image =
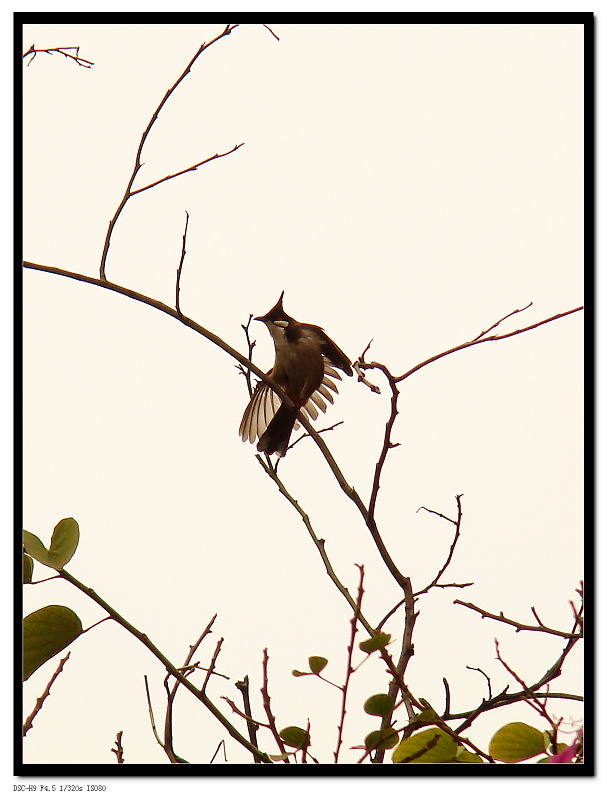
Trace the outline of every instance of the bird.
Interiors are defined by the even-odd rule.
[[[332,392],[337,393],[338,389],[333,379],[342,380],[336,368],[349,376],[353,375],[351,361],[340,348],[329,338],[320,326],[299,322],[285,312],[283,308],[284,289],[278,301],[269,312],[254,319],[265,323],[272,337],[275,348],[275,364],[267,374],[287,395],[294,405],[288,405],[263,381],[258,382],[243,415],[239,430],[242,440],[253,443],[258,438],[257,450],[268,455],[277,454],[280,458],[285,455],[293,428],[298,427],[297,418],[298,409],[314,420],[318,417],[318,410],[325,412],[327,407],[325,400],[333,404]]]

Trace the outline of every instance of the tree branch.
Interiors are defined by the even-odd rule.
[[[84,585],[73,576],[63,569],[59,569],[58,574],[89,597],[106,611],[111,617],[115,621],[123,627],[144,645],[164,666],[167,671],[180,683],[185,687],[204,705],[229,733],[233,738],[254,755],[258,755],[264,763],[272,762],[267,754],[263,753],[256,748],[234,727],[205,694],[184,677],[179,669],[172,664],[166,657],[152,642],[147,635],[138,630],[107,603],[92,589]]]
[[[132,195],[145,189],[132,190],[135,179],[142,166],[141,156],[145,142],[160,112],[169,98],[179,85],[189,73],[195,62],[201,54],[215,43],[230,34],[239,25],[232,25],[228,24],[222,33],[208,43],[203,43],[180,76],[168,90],[153,114],[141,138],[136,155],[135,164],[122,199],[113,217],[110,221],[103,248],[100,267],[100,279],[106,281],[106,264],[112,233],[119,217],[124,207]],[[144,187],[146,189],[196,168],[205,162],[222,156],[216,155],[194,166]],[[229,152],[233,152],[242,145],[238,145]]]

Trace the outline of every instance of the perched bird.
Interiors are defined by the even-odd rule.
[[[298,322],[285,313],[282,305],[284,290],[276,304],[266,315],[254,319],[265,323],[273,339],[275,348],[275,362],[273,368],[267,373],[283,390],[295,405],[290,407],[263,381],[258,382],[243,416],[239,431],[243,441],[259,439],[257,450],[270,455],[276,453],[281,457],[285,455],[293,428],[297,426],[297,411],[301,410],[313,419],[317,418],[319,409],[324,412],[327,407],[325,401],[334,402],[331,393],[338,391],[333,379],[342,380],[335,367],[351,377],[352,369],[350,360],[319,326]]]

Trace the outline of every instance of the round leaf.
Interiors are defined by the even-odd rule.
[[[388,728],[383,730],[377,730],[373,731],[365,737],[365,748],[368,752],[379,749],[390,749],[396,746],[399,738],[397,732],[392,728]]]
[[[365,701],[364,710],[367,714],[380,717],[384,717],[391,713],[394,707],[394,701],[388,694],[378,694],[373,696],[372,696]]]
[[[283,742],[289,746],[298,749],[302,749],[309,746],[310,740],[308,733],[304,730],[296,726],[290,726],[280,731],[279,735]]]
[[[72,557],[77,547],[79,539],[79,525],[73,518],[67,518],[60,521],[55,527],[51,540],[50,548],[46,548],[38,537],[28,531],[23,530],[23,541],[26,552],[39,562],[45,565],[58,570],[64,567]]]
[[[512,763],[525,760],[545,751],[545,744],[542,732],[537,729],[522,722],[509,723],[497,731],[490,742],[489,753],[494,759],[505,762]]]
[[[80,620],[72,610],[64,606],[52,605],[40,609],[27,616],[23,623],[23,677],[25,681],[43,664],[67,646],[82,633],[82,625]]]
[[[468,750],[464,747],[460,745],[458,748],[456,757],[455,761],[459,763],[484,763],[480,755],[477,754]]]
[[[457,743],[449,734],[437,728],[430,728],[408,738],[401,742],[393,754],[393,763],[442,763],[451,761],[455,758],[457,751]]]
[[[23,543],[25,551],[37,561],[47,566],[51,566],[49,552],[38,537],[28,531],[24,530],[23,533]]]
[[[51,566],[60,569],[68,563],[74,554],[78,544],[79,538],[79,526],[75,519],[71,518],[67,518],[62,520],[55,526],[49,550],[49,554],[53,562]]]
[[[390,634],[380,632],[373,637],[360,643],[359,644],[359,648],[366,653],[370,653],[385,647],[390,641]]]
[[[311,672],[314,674],[319,675],[320,673],[328,663],[328,659],[320,656],[311,656],[308,660]]]

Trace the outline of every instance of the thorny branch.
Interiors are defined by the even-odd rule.
[[[236,681],[235,685],[241,693],[243,697],[243,702],[246,722],[250,741],[256,747],[258,747],[257,736],[257,731],[260,725],[252,719],[252,713],[249,690],[249,678],[246,674],[242,681]],[[254,759],[254,763],[261,763],[258,757],[255,754]]]
[[[51,687],[59,675],[62,671],[65,664],[72,653],[68,652],[65,657],[61,659],[58,666],[46,687],[42,695],[37,700],[34,708],[25,721],[23,727],[23,737],[27,736],[27,733],[33,726],[34,719],[41,709],[45,701],[50,694]]]
[[[268,721],[268,726],[281,753],[286,756],[287,752],[281,739],[275,724],[275,717],[271,709],[271,700],[268,687],[268,660],[269,660],[267,648],[264,648],[262,665],[263,675],[263,681],[261,689],[264,710]],[[284,761],[289,764],[288,757]]]
[[[471,583],[459,584],[454,583],[448,584],[439,584],[438,582],[450,564],[459,538],[461,533],[462,509],[461,499],[462,495],[455,495],[457,506],[457,519],[453,520],[438,512],[422,506],[418,511],[423,509],[429,513],[434,514],[447,521],[451,522],[455,527],[454,538],[449,551],[447,559],[433,580],[423,589],[415,592],[413,596],[417,597],[428,592],[432,587],[443,588],[465,588],[474,584]]]
[[[183,265],[186,253],[186,243],[189,218],[188,212],[186,211],[186,216],[184,232],[182,238],[182,248],[179,265],[177,270],[176,281],[176,290],[175,307],[178,314],[181,315],[180,302],[180,284]]]
[[[79,56],[79,46],[61,47],[41,49],[37,48],[33,43],[23,55],[23,59],[31,55],[31,57],[26,66],[30,65],[38,53],[45,53],[51,55],[58,53],[69,59],[73,60],[80,66],[89,70],[94,64],[94,62],[89,61]],[[75,51],[74,55],[68,51]]]
[[[115,744],[115,748],[110,749],[112,750],[110,751],[116,755],[117,763],[124,763],[124,751],[122,745],[122,740],[123,730],[117,732],[116,737]]]
[[[555,315],[551,317],[517,330],[504,334],[490,336],[480,337],[484,334],[481,334],[470,341],[452,348],[437,355],[431,357],[420,363],[406,372],[402,375],[393,379],[397,382],[401,382],[424,367],[442,358],[472,346],[484,343],[502,340],[516,335],[524,333],[551,322],[577,312],[583,310],[584,306],[580,306],[573,309]],[[533,303],[529,303],[524,309],[518,309],[512,312],[486,330],[492,330],[504,320],[516,313],[519,313],[530,307]]]
[[[212,714],[228,732],[231,736],[254,755],[257,754],[265,762],[270,762],[269,756],[257,750],[227,719],[204,693],[183,676],[182,672],[170,662],[167,658],[153,643],[148,636],[136,628],[114,609],[92,589],[86,586],[64,569],[58,569],[58,575],[70,583],[95,602],[108,613],[113,620],[123,627],[144,645],[164,666],[167,671],[193,694]]]
[[[482,618],[488,618],[511,626],[515,628],[517,633],[523,630],[550,634],[568,639],[576,640],[582,638],[583,635],[581,631],[575,631],[575,625],[573,631],[569,632],[562,631],[548,627],[544,625],[530,625],[512,620],[508,618],[501,612],[496,614],[486,611],[471,603],[456,599],[453,603],[470,609],[480,614]]]
[[[135,194],[153,187],[160,183],[196,169],[209,161],[228,155],[236,151],[242,144],[237,145],[231,150],[221,154],[217,154],[196,164],[139,189],[133,191],[133,185],[139,171],[143,165],[141,158],[143,149],[147,138],[162,109],[174,91],[189,73],[199,56],[206,50],[218,41],[229,35],[238,25],[232,25],[228,24],[222,33],[209,42],[202,44],[178,79],[166,92],[164,97],[154,112],[141,138],[136,155],[135,164],[122,199],[113,217],[110,221],[102,253],[100,268],[100,279],[106,281],[106,264],[112,233],[119,217],[128,200]]]
[[[167,696],[167,707],[165,716],[164,739],[160,739],[156,730],[148,684],[147,676],[144,676],[148,706],[152,728],[156,739],[165,752],[172,763],[187,763],[184,759],[174,753],[173,746],[173,706],[178,687],[180,683],[176,680],[172,688],[169,688],[169,672],[163,682]],[[210,633],[217,616],[215,613],[195,644],[191,646],[183,666],[179,670],[185,678],[201,666],[199,662],[191,663],[193,657],[204,639]],[[207,670],[207,676],[202,691],[204,692],[211,673],[218,675],[214,670],[214,658]]]
[[[347,696],[350,679],[353,672],[352,662],[354,646],[357,630],[357,619],[358,615],[356,612],[351,619],[351,632],[350,639],[347,650],[346,674],[343,687],[341,688],[342,694],[342,700],[338,728],[338,735],[336,748],[334,752],[334,763],[338,764],[339,753],[341,748],[343,731],[345,721]],[[364,573],[364,566],[357,565],[360,576],[356,603],[359,613],[362,607]]]

